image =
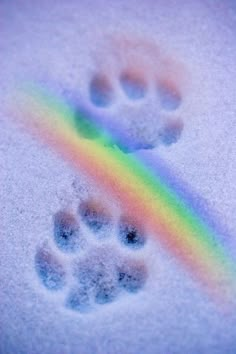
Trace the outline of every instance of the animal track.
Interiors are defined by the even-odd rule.
[[[101,230],[108,227],[111,223],[111,216],[107,209],[99,203],[93,200],[87,200],[82,202],[81,202],[78,209],[79,214],[86,225],[90,228],[95,232],[99,232]]]
[[[94,105],[98,106],[99,107],[106,107],[110,106],[113,100],[114,96],[112,87],[108,79],[105,75],[95,74],[97,75],[94,75],[90,82],[89,89],[90,94],[90,98]]]
[[[118,287],[117,276],[116,276],[114,263],[112,259],[112,253],[116,253],[116,250],[107,248],[101,247],[92,250],[86,258],[75,265],[74,275],[80,285],[80,289],[81,288],[87,291],[96,303],[105,303],[113,301],[117,297],[118,291]]]
[[[119,79],[121,87],[128,98],[132,100],[136,100],[140,99],[144,97],[147,91],[147,84],[144,78],[140,75],[136,75],[136,74],[129,71],[126,71],[122,72]]]
[[[68,295],[67,296],[65,306],[70,309],[75,311],[84,312],[89,312],[91,307],[90,299],[87,290],[82,287],[81,287],[78,286],[71,289],[70,290]]]
[[[91,74],[91,79],[88,88],[90,103],[98,110],[102,110],[103,115],[106,115],[107,122],[117,120],[121,125],[122,129],[126,131],[128,139],[123,139],[122,142],[117,142],[118,146],[125,152],[130,152],[141,149],[151,149],[161,144],[168,146],[177,142],[180,138],[184,127],[184,123],[180,117],[180,113],[186,84],[186,69],[177,60],[166,55],[156,44],[147,40],[126,35],[125,37],[119,36],[109,36],[94,56],[95,64],[96,69]],[[110,125],[112,131],[112,122]]]
[[[147,241],[147,237],[143,227],[126,215],[115,216],[107,207],[97,200],[89,198],[80,202],[77,209],[78,213],[61,210],[53,215],[53,230],[50,247],[45,243],[37,248],[35,256],[35,270],[41,284],[49,291],[60,291],[65,293],[64,307],[70,310],[81,313],[90,312],[99,306],[117,301],[128,293],[138,293],[144,286],[148,277],[148,272],[146,264],[140,257],[140,252],[132,250],[142,249]],[[111,237],[97,237],[100,233]],[[85,247],[82,241],[87,234]]]
[[[171,145],[172,143],[176,143],[179,139],[181,135],[183,128],[183,122],[180,120],[176,119],[174,120],[170,120],[167,124],[163,125],[163,126],[159,133],[159,138],[161,142],[166,145]]]
[[[178,85],[168,84],[167,82],[163,82],[158,84],[157,88],[157,92],[159,96],[160,103],[162,108],[167,111],[173,111],[177,109],[181,105],[181,101],[182,101],[181,95],[178,89]]]
[[[119,223],[119,237],[121,242],[125,245],[134,249],[135,249],[143,247],[146,241],[146,236],[144,231],[139,223],[131,219],[126,215],[122,215],[120,218]]]
[[[79,223],[77,219],[72,215],[66,212],[60,211],[54,215],[54,239],[57,245],[62,251],[69,252],[74,252],[79,248],[80,244],[80,234]]]
[[[147,270],[146,265],[138,261],[134,262],[131,262],[128,260],[125,262],[120,266],[117,269],[119,277],[118,276],[119,285],[127,291],[130,292],[136,292],[140,290],[144,285],[147,277]]]
[[[141,249],[145,250],[147,235],[144,226],[126,214],[122,213],[117,217],[109,208],[91,197],[80,202],[75,213],[63,210],[59,210],[53,217],[53,229],[51,247],[46,244],[42,245],[36,250],[35,259],[35,268],[38,278],[43,286],[49,291],[59,291],[64,292],[64,307],[73,311],[83,313],[91,311],[101,305],[112,303],[128,293],[138,293],[144,287],[148,277],[148,269],[146,264],[141,258]],[[88,139],[95,139],[100,138],[102,134],[99,129],[94,129],[93,124],[87,120],[87,113],[95,113],[93,118],[99,117],[98,111],[102,112],[102,124],[106,124],[109,131],[109,121],[111,129],[117,129],[118,133],[111,141],[111,145],[115,143],[125,152],[130,152],[141,149],[151,149],[160,144],[171,145],[179,140],[185,124],[180,117],[180,110],[184,96],[184,84],[185,70],[176,60],[168,57],[155,44],[139,38],[117,37],[113,36],[109,38],[102,48],[102,52],[96,54],[96,70],[92,72],[88,85],[88,94],[89,104],[84,112],[75,109],[75,125],[79,134]],[[121,136],[120,131],[124,131],[125,135]],[[106,140],[109,146],[111,140]]]
[[[45,246],[40,248],[36,251],[35,260],[35,268],[39,278],[45,287],[49,290],[58,290],[63,288],[65,284],[66,280],[66,274],[64,270],[63,266],[53,253]]]

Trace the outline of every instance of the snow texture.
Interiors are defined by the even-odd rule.
[[[0,4],[0,49],[1,55],[0,78],[0,183],[1,227],[0,274],[0,354],[199,354],[236,354],[236,313],[224,314],[206,295],[199,286],[148,233],[140,214],[140,226],[121,222],[126,215],[119,205],[83,174],[74,170],[54,152],[29,135],[12,121],[10,109],[15,107],[17,86],[28,80],[33,80],[53,89],[70,102],[84,100],[91,111],[102,115],[107,122],[120,121],[127,134],[127,145],[121,147],[127,152],[146,150],[145,154],[160,155],[172,171],[206,201],[207,211],[214,211],[218,221],[228,233],[224,241],[236,255],[236,183],[236,118],[236,91],[235,87],[236,67],[236,9],[234,1],[206,0],[168,0],[136,0],[58,1],[2,0]]]

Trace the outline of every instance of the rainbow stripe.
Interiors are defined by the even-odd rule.
[[[236,269],[235,262],[227,251],[213,227],[200,217],[195,209],[166,182],[162,175],[155,171],[136,155],[129,155],[122,152],[115,144],[117,140],[108,129],[99,128],[99,123],[92,118],[78,113],[76,119],[74,109],[69,105],[40,87],[33,86],[20,96],[15,116],[23,122],[24,127],[55,149],[65,160],[70,162],[76,168],[85,172],[95,183],[104,188],[107,193],[118,200],[129,215],[144,223],[162,246],[188,270],[193,278],[199,281],[202,286],[216,299],[220,301],[233,301],[236,293]],[[87,139],[83,137],[84,129],[95,139]]]

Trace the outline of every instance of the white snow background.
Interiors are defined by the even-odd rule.
[[[121,297],[111,304],[102,305],[95,310],[85,314],[69,311],[63,305],[65,294],[48,292],[38,280],[34,267],[34,256],[38,244],[44,240],[50,240],[52,233],[52,217],[59,209],[69,205],[74,208],[80,197],[87,190],[96,192],[97,186],[91,186],[84,176],[75,171],[52,151],[19,129],[5,112],[10,101],[14,108],[14,86],[21,80],[35,77],[61,85],[61,92],[86,91],[88,80],[87,74],[92,64],[91,54],[105,34],[115,32],[133,32],[152,39],[181,59],[187,67],[191,77],[189,89],[182,102],[181,113],[184,124],[183,134],[176,144],[156,148],[155,153],[162,157],[174,171],[208,201],[210,209],[214,209],[221,223],[227,226],[232,237],[226,241],[236,250],[236,218],[236,166],[236,8],[234,1],[152,0],[131,0],[61,1],[0,0],[0,212],[1,218],[0,241],[0,354],[190,354],[236,354],[236,313],[223,315],[175,261],[163,254],[156,243],[152,241],[142,254],[148,266],[149,276],[143,290],[138,293]],[[75,180],[79,186],[76,196],[72,187]]]

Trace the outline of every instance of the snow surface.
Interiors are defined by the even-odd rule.
[[[105,199],[99,188],[42,144],[22,131],[12,122],[7,109],[10,103],[14,107],[16,85],[23,80],[34,79],[49,85],[55,85],[67,98],[73,91],[86,94],[96,54],[101,62],[106,52],[101,45],[106,34],[121,33],[132,33],[146,37],[182,61],[187,69],[189,80],[188,90],[183,93],[179,113],[184,124],[182,135],[176,144],[159,146],[151,152],[162,157],[176,174],[184,180],[208,202],[210,210],[214,210],[220,222],[227,227],[231,236],[225,241],[236,251],[235,231],[236,187],[236,117],[235,63],[236,57],[236,9],[234,1],[148,0],[113,1],[109,0],[85,1],[62,0],[58,1],[2,0],[0,4],[0,51],[1,55],[0,76],[0,172],[1,238],[0,257],[0,354],[7,354],[140,354],[163,354],[236,353],[236,313],[223,315],[179,265],[156,244],[150,239],[141,250],[128,249],[120,244],[115,234],[115,225],[111,226],[107,246],[110,261],[122,258],[138,260],[148,268],[148,276],[141,290],[134,294],[123,291],[114,302],[96,305],[87,313],[68,309],[64,304],[72,282],[70,255],[59,251],[53,240],[53,218],[58,211],[66,209],[75,214],[80,201],[94,196],[101,200]],[[54,292],[44,287],[35,269],[35,256],[38,248],[45,245],[51,249],[63,265],[67,275],[65,288]],[[82,226],[87,234],[82,253],[86,256],[86,247],[92,251],[87,254],[93,260],[100,240],[86,226]],[[118,218],[117,206],[108,199],[108,204],[114,219]],[[144,126],[151,123],[145,121],[142,107],[140,120]],[[124,108],[126,120],[129,121],[129,110]]]

